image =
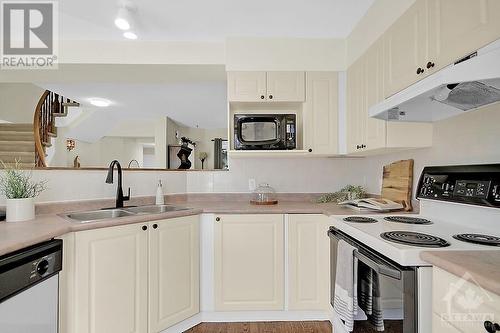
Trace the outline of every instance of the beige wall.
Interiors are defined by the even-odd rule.
[[[25,123],[33,123],[33,116],[37,104],[44,91],[45,90],[31,83],[0,83],[0,122]]]
[[[476,111],[472,111],[455,117],[443,120],[434,124],[433,146],[429,148],[403,152],[394,154],[365,158],[366,167],[363,172],[366,176],[366,186],[371,193],[379,193],[383,166],[393,161],[411,158],[415,160],[414,177],[414,191],[419,177],[424,166],[435,165],[469,164],[500,163],[500,103]]]

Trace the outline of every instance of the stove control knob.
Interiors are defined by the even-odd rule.
[[[48,271],[49,267],[49,262],[45,259],[41,261],[40,261],[37,266],[37,273],[41,276],[42,276]]]

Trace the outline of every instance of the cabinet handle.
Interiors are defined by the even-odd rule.
[[[262,100],[266,98],[264,97],[266,96],[262,95],[260,97]]]
[[[429,61],[426,66],[427,68],[428,69],[429,69],[435,66],[435,64],[434,63]]]
[[[312,153],[310,152],[314,151],[312,149],[308,149],[308,152]]]
[[[419,67],[416,72],[418,75],[424,73],[424,69],[423,69]]]
[[[485,321],[484,324],[485,330],[490,333],[496,333],[494,332],[500,331],[500,325],[496,323],[492,323],[491,321]]]
[[[362,144],[361,147],[362,148],[366,148],[366,145]]]
[[[218,223],[220,221],[220,217],[216,217],[215,221],[216,220]]]
[[[356,149],[360,149],[362,147],[360,145],[356,145]]]
[[[269,99],[273,99],[273,95],[269,95]]]
[[[143,225],[145,226],[142,226],[142,230],[145,231],[147,230],[147,226]]]
[[[156,229],[158,228],[158,224],[153,224],[153,228]]]

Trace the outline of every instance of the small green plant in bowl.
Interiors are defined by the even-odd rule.
[[[2,163],[4,169],[3,174],[0,178],[0,191],[6,198],[6,218],[7,222],[13,222],[33,219],[35,213],[34,198],[46,189],[47,180],[35,181],[32,178],[32,170],[23,170],[17,160],[13,166]]]

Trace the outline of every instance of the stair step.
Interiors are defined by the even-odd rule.
[[[35,165],[34,163],[29,162],[27,163],[18,163],[17,166],[22,169],[32,169],[36,166]],[[5,164],[6,168],[7,167],[15,167],[16,165],[16,163],[4,163],[4,164],[0,163],[0,169],[3,169]]]
[[[58,113],[54,112],[53,115],[55,117],[66,117],[68,113],[68,112],[67,108],[64,108],[64,112],[60,113]]]
[[[33,152],[6,152],[0,151],[0,161],[4,162],[5,163],[16,163],[14,162],[18,161],[21,163],[33,163],[34,166],[35,160],[35,153]]]
[[[35,150],[35,146],[34,141],[0,141],[0,152],[34,152]]]
[[[50,147],[53,145],[49,142],[42,142],[42,145],[45,147]]]
[[[25,132],[33,132],[33,124],[20,124],[4,123],[0,123],[0,131],[6,131]]]
[[[0,129],[0,141],[34,141],[34,135],[33,130],[24,132],[12,131],[4,131]]]

